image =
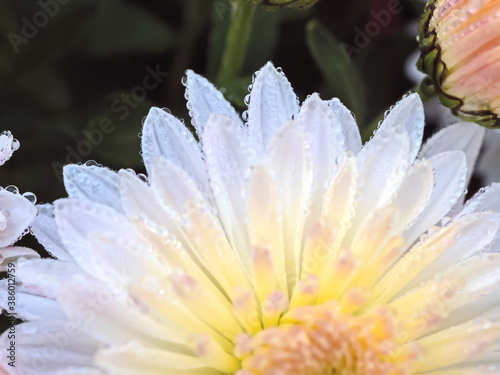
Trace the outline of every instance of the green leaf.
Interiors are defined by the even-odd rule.
[[[173,46],[176,40],[176,35],[173,30],[154,15],[134,5],[124,2],[111,1],[103,4],[99,17],[93,21],[97,23],[88,38],[85,44],[85,50],[88,54],[101,57],[129,53],[161,53]]]
[[[347,52],[340,42],[322,25],[316,21],[310,21],[307,25],[307,35],[306,42],[313,57],[324,78],[331,89],[333,94],[337,97],[351,110],[355,113],[359,123],[363,123],[365,116],[365,102],[364,89],[358,69],[354,63],[349,60]]]

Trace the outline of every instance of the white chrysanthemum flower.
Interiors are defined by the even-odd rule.
[[[32,230],[44,247],[58,259],[19,260],[18,314],[28,321],[17,326],[17,368],[5,367],[12,374],[164,374],[205,375],[212,374],[265,375],[382,374],[472,375],[500,373],[497,341],[500,337],[498,314],[500,267],[498,228],[500,206],[499,185],[491,185],[463,206],[464,191],[485,130],[472,124],[458,123],[435,135],[420,151],[424,122],[422,105],[417,95],[409,95],[393,108],[370,141],[363,146],[354,118],[338,99],[323,101],[314,93],[300,106],[285,76],[268,63],[254,78],[245,125],[234,110],[207,80],[189,71],[186,78],[188,107],[201,142],[196,142],[183,123],[164,110],[153,108],[144,122],[142,144],[148,179],[124,169],[117,173],[96,165],[67,165],[63,173],[69,198],[41,208]]]
[[[37,253],[30,249],[21,247],[11,247],[22,235],[27,233],[29,225],[33,222],[36,214],[36,209],[34,205],[36,198],[32,193],[27,193],[20,195],[18,190],[14,185],[10,185],[5,188],[0,188],[0,271],[5,271],[8,263],[15,260],[21,256],[28,258],[39,257]],[[9,131],[0,133],[0,166],[10,159],[12,155],[19,147],[19,143],[12,135]]]

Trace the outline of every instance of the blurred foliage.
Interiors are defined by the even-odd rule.
[[[188,67],[214,81],[222,53],[231,10],[228,0],[72,0],[63,5],[54,0],[27,1],[5,0],[0,3],[0,119],[1,129],[9,129],[21,141],[21,149],[15,153],[11,161],[1,168],[3,185],[15,184],[23,191],[34,191],[41,202],[49,202],[64,195],[60,172],[63,164],[91,159],[115,169],[130,168],[143,171],[139,153],[141,121],[152,105],[167,107],[177,116],[187,118],[187,113],[181,81],[184,72]],[[241,76],[221,89],[240,111],[244,109],[243,100],[253,73],[269,60],[282,67],[302,101],[308,93],[319,92],[325,100],[336,95],[355,112],[361,126],[365,126],[412,87],[402,70],[408,56],[416,47],[416,21],[421,10],[416,2],[401,0],[402,11],[391,16],[390,21],[362,48],[346,57],[345,46],[354,46],[358,30],[364,30],[370,22],[376,21],[374,14],[387,9],[388,0],[322,0],[315,6],[305,11],[286,9],[271,12],[258,8]],[[153,88],[145,89],[145,77],[157,68],[169,75]],[[99,128],[103,121],[113,128],[112,132],[90,139],[86,136]],[[128,108],[127,114],[116,109],[124,105]]]

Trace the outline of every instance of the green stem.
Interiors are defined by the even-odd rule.
[[[238,77],[245,58],[246,49],[250,35],[252,24],[256,9],[256,5],[252,1],[244,0],[233,0],[233,8],[230,25],[226,41],[225,48],[217,78],[217,82],[219,86],[223,85]]]

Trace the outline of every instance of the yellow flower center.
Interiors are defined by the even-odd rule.
[[[342,313],[338,303],[332,301],[318,306],[297,307],[285,314],[282,318],[279,326],[265,329],[252,336],[239,336],[234,354],[242,360],[242,369],[236,375],[333,375],[398,375],[409,374],[418,352],[414,347],[399,346],[396,339],[401,333],[398,329],[398,321],[391,311],[385,308],[376,308],[360,316]]]

